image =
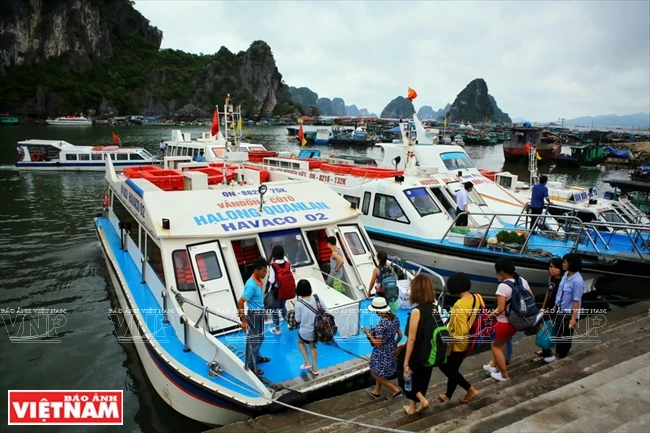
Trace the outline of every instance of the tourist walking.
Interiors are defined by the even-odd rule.
[[[286,258],[284,248],[280,245],[276,245],[272,248],[270,268],[268,279],[269,290],[272,290],[273,296],[275,302],[271,307],[271,315],[274,325],[270,332],[277,335],[281,334],[280,322],[281,318],[285,318],[287,314],[286,303],[287,300],[295,298],[296,294],[296,284],[291,263]]]
[[[368,292],[368,297],[372,297],[372,289],[375,288],[375,295],[378,296],[384,297],[384,291],[382,285],[382,281],[384,277],[390,275],[394,275],[392,268],[387,262],[388,257],[386,251],[379,251],[376,256],[378,261],[378,265],[373,271],[370,282]]]
[[[541,310],[543,314],[542,320],[548,320],[554,323],[556,315],[555,312],[557,308],[555,305],[555,301],[564,272],[562,268],[563,259],[558,258],[552,258],[549,263],[549,275],[548,288],[544,298]],[[533,362],[538,362],[544,360],[547,362],[551,362],[555,360],[552,349],[542,349],[536,352],[537,356],[532,359]]]
[[[550,206],[552,203],[549,197],[548,188],[545,186],[548,180],[547,176],[544,175],[540,177],[539,182],[533,186],[530,204],[531,213],[532,215],[530,221],[530,229],[534,231],[538,216],[536,215],[541,215],[543,211],[544,207],[544,200],[546,200]]]
[[[376,380],[375,389],[369,393],[374,398],[380,398],[380,391],[382,386],[386,386],[392,393],[394,399],[403,393],[394,384],[390,382],[390,378],[394,376],[397,368],[397,359],[394,354],[398,343],[402,338],[399,318],[393,314],[385,298],[381,297],[375,297],[367,310],[377,313],[380,319],[378,324],[371,330],[364,328],[362,330],[369,340],[373,348],[369,364],[371,375]]]
[[[318,355],[317,348],[317,342],[314,327],[316,316],[314,311],[318,311],[318,305],[323,311],[327,308],[325,304],[321,299],[316,300],[317,295],[312,295],[312,287],[308,280],[303,279],[298,282],[296,289],[296,294],[298,297],[298,301],[295,306],[295,320],[300,324],[298,336],[298,345],[304,361],[300,368],[305,370],[309,370],[315,376],[319,374],[317,364]],[[311,356],[312,359],[310,363],[307,351],[307,344],[310,348]]]
[[[555,302],[558,322],[555,327],[556,357],[562,359],[568,355],[572,345],[572,339],[577,322],[580,317],[581,302],[584,291],[584,281],[580,272],[582,267],[582,259],[577,253],[570,253],[563,257],[562,267],[565,272],[560,282]],[[555,361],[552,357],[544,361],[551,362]]]
[[[410,313],[407,321],[405,334],[408,338],[404,350],[400,351],[398,359],[398,367],[401,361],[404,373],[398,376],[398,382],[408,400],[410,405],[402,407],[408,415],[427,409],[430,404],[426,397],[426,393],[430,380],[433,368],[424,365],[430,353],[424,353],[430,345],[431,335],[425,335],[427,320],[433,316],[433,310],[438,307],[435,303],[435,293],[431,279],[423,274],[418,274],[411,282],[410,302],[417,305]]]
[[[505,348],[508,340],[512,338],[517,332],[517,328],[510,323],[505,312],[513,293],[513,288],[508,282],[514,285],[521,285],[520,289],[524,289],[532,292],[527,281],[519,276],[515,271],[515,267],[510,258],[506,257],[500,257],[495,264],[495,268],[499,284],[496,292],[497,302],[497,308],[490,314],[490,318],[496,318],[497,322],[495,329],[495,338],[491,345],[493,360],[489,363],[483,366],[483,369],[490,373],[491,377],[498,381],[506,381],[509,377],[506,363]]]
[[[343,267],[345,263],[343,257],[343,253],[341,249],[337,247],[337,239],[333,236],[329,236],[327,239],[327,245],[330,249],[332,251],[330,259],[330,272],[327,279],[327,285],[334,287],[334,283],[336,279],[341,280],[343,275]]]
[[[447,283],[447,294],[458,296],[459,300],[452,306],[447,327],[450,335],[454,340],[450,346],[450,351],[446,361],[440,368],[441,372],[448,378],[446,393],[438,395],[439,401],[446,402],[452,398],[457,386],[461,386],[467,393],[459,399],[462,404],[468,403],[478,396],[478,392],[464,377],[460,371],[460,366],[467,355],[470,329],[477,317],[478,312],[486,305],[480,295],[470,293],[471,283],[468,277],[462,272],[449,277]]]

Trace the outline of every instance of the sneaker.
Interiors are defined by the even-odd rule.
[[[277,328],[271,328],[270,331],[273,334],[277,335],[281,335],[282,333],[281,329]]]
[[[556,358],[553,354],[552,356],[543,358],[544,362],[547,363],[551,363],[555,361],[556,359]]]
[[[483,365],[483,369],[487,372],[493,374],[498,372],[498,369],[494,367],[491,366],[489,362],[488,364]]]
[[[501,373],[502,372],[493,372],[490,374],[492,378],[500,382],[502,382],[507,380],[510,378],[504,378]]]

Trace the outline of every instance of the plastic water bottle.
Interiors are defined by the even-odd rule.
[[[406,377],[405,382],[404,389],[406,392],[410,392],[412,389],[412,375],[410,374]]]

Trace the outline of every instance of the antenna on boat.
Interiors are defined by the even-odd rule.
[[[263,212],[263,208],[264,202],[263,198],[268,189],[266,185],[263,184],[259,186],[258,190],[260,197],[260,204],[259,211],[260,213]]]

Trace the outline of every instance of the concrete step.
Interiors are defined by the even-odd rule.
[[[612,430],[611,429],[611,433],[635,433],[646,432],[650,431],[650,413],[646,413],[640,416],[635,419]]]
[[[520,403],[531,399],[590,375],[595,371],[610,367],[618,363],[648,351],[647,343],[645,349],[641,343],[648,338],[644,337],[628,342],[621,346],[618,340],[606,343],[599,347],[591,347],[554,363],[544,365],[522,376],[517,376],[503,383],[498,383],[493,380],[483,388],[477,388],[481,394],[473,401],[467,405],[459,405],[432,416],[424,414],[422,419],[409,423],[399,421],[386,424],[392,427],[398,427],[411,431],[423,431],[435,425],[435,432],[448,432],[473,422],[479,422],[494,414],[513,407]],[[612,351],[621,349],[621,353],[617,356],[611,356]],[[500,427],[499,425],[491,425],[490,432]],[[523,416],[529,415],[524,412]]]
[[[447,379],[435,368],[427,396],[433,404],[425,413],[409,417],[404,414],[401,407],[408,402],[404,399],[391,400],[385,397],[379,400],[372,399],[365,389],[308,404],[302,408],[315,412],[348,420],[352,419],[369,424],[418,431],[490,405],[497,401],[490,395],[493,387],[504,390],[528,380],[533,383],[532,389],[537,389],[537,377],[549,374],[564,367],[571,358],[581,365],[580,378],[621,361],[618,355],[615,360],[605,354],[618,353],[617,346],[623,345],[630,358],[649,343],[640,340],[641,334],[646,336],[650,322],[645,305],[636,305],[605,314],[609,322],[599,330],[599,336],[603,342],[599,344],[574,344],[569,358],[549,365],[529,363],[535,349],[534,337],[527,337],[515,343],[513,357],[509,370],[513,379],[498,385],[480,367],[492,357],[489,351],[473,355],[464,362],[462,369],[465,376],[482,394],[469,405],[460,405],[457,400],[462,394],[462,389],[458,390],[452,402],[442,405],[437,400],[437,395],[444,392]],[[347,430],[356,432],[373,430],[341,423],[296,411],[289,410],[277,414],[265,415],[252,420],[223,427],[209,432],[253,432],[332,431],[343,433]],[[637,316],[629,317],[624,310],[631,309]],[[567,384],[559,380],[556,387]],[[540,394],[552,388],[544,388]],[[647,314],[638,315],[642,310]],[[561,376],[561,372],[553,374]]]
[[[387,423],[396,422],[409,424],[409,419],[419,420],[421,415],[406,416],[401,408],[407,402],[403,399],[394,402],[388,399],[380,399],[363,405],[366,411],[373,410],[378,407],[385,407],[389,409],[386,415],[377,419],[374,415],[372,419],[374,425],[383,425]],[[481,368],[482,364],[488,361],[491,357],[490,352],[478,354],[482,359],[477,360],[475,356],[468,358],[463,365],[463,371],[467,380],[479,390],[495,383]],[[523,339],[514,345],[514,354],[528,344],[529,353],[513,357],[509,370],[512,377],[517,377],[544,365],[529,362],[533,355],[534,339],[531,346],[531,339]],[[432,383],[427,394],[430,400],[437,402],[437,395],[446,391],[446,377],[435,368],[432,378]],[[300,425],[305,428],[318,428],[329,425],[331,421],[323,419],[314,419]],[[434,413],[459,405],[457,398],[461,395],[459,389],[457,397],[454,401],[438,407],[433,404],[427,413]],[[354,413],[340,409],[339,417],[343,419],[353,419],[352,415],[358,413],[358,407]],[[337,433],[342,433],[346,431],[343,423],[337,423],[335,427]],[[617,340],[612,340],[598,350],[605,350],[611,345],[620,344]],[[587,348],[593,348],[593,343],[574,349],[574,353]],[[633,335],[629,330],[623,328],[620,332],[629,337]],[[611,331],[606,338],[610,339],[619,335]],[[473,365],[472,370],[468,372],[465,366]],[[399,427],[399,425],[388,424],[392,427]],[[361,420],[366,420],[364,415]]]
[[[461,430],[469,432],[484,431],[488,426],[493,432],[498,423],[507,422],[504,427],[496,431],[500,433],[517,432],[562,431],[582,432],[587,423],[592,425],[588,430],[600,429],[601,425],[595,422],[585,422],[585,409],[588,408],[592,413],[588,418],[594,419],[603,415],[605,410],[614,408],[618,403],[629,404],[631,396],[638,394],[642,401],[650,399],[650,396],[643,398],[643,389],[648,394],[650,367],[650,354],[646,353],[596,373],[565,386],[527,401],[505,411],[493,415],[475,423],[464,425]],[[635,416],[628,416],[628,421],[644,413],[633,412]],[[533,415],[521,419],[521,414],[529,413],[535,411]],[[621,424],[618,421],[612,428]],[[648,409],[645,403],[643,409]],[[609,427],[603,431],[610,431]]]

